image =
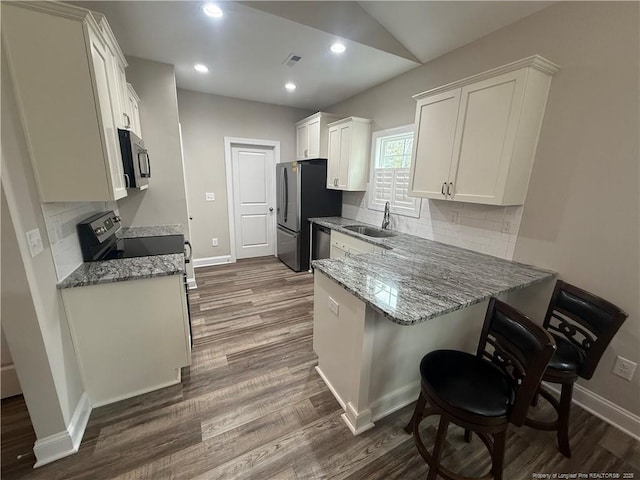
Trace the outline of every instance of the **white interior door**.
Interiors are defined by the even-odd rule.
[[[272,148],[258,147],[232,146],[232,169],[236,255],[237,259],[273,255],[275,250],[275,173],[274,152]]]

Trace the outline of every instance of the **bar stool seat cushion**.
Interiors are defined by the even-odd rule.
[[[584,361],[584,353],[564,337],[551,333],[556,343],[556,349],[550,361],[549,366],[550,368],[562,371],[571,372],[577,372]]]
[[[422,379],[436,392],[439,399],[453,407],[458,408],[477,415],[488,417],[495,417],[506,416],[515,399],[515,392],[510,378],[488,362],[468,353],[451,350],[437,350],[426,355],[421,361],[420,368]]]

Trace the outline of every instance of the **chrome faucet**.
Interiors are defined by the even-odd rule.
[[[390,206],[388,200],[385,204],[384,215],[382,223],[382,229],[388,229],[390,221]]]

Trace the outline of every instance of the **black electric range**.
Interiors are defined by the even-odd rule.
[[[185,245],[189,245],[185,240],[183,235],[169,235],[127,238],[118,238],[116,234],[120,229],[120,219],[112,210],[96,214],[80,222],[77,227],[84,262],[170,254],[185,254]]]
[[[106,260],[148,256],[170,254],[184,254],[185,242],[183,235],[167,235],[165,236],[157,236],[126,238],[118,238],[110,249],[105,251],[99,260]]]

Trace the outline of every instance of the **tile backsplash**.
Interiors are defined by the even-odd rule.
[[[391,213],[390,229],[402,232],[511,260],[513,256],[523,208],[522,206],[509,206],[505,207],[436,200],[423,199],[419,218],[413,218]],[[381,224],[383,212],[367,209],[367,194],[360,192],[343,192],[343,217],[374,224]]]
[[[119,211],[116,202],[61,202],[59,203],[42,203],[42,209],[52,250],[58,281],[62,280],[75,270],[83,261],[76,226],[79,222],[95,213],[107,210]]]

